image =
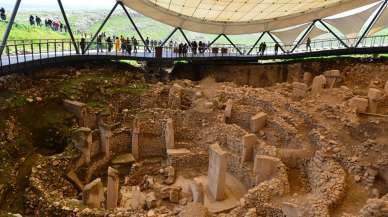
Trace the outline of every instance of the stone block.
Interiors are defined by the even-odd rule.
[[[175,84],[170,88],[168,100],[168,104],[171,109],[180,109],[181,106],[183,87],[178,84]]]
[[[132,154],[135,159],[136,160],[140,160],[140,151],[139,136],[140,130],[137,124],[135,122],[134,125],[132,133]]]
[[[244,136],[243,135],[242,142],[243,144],[242,159],[243,162],[248,162],[253,160],[253,154],[254,146],[257,142],[257,138],[255,134],[248,134]]]
[[[352,109],[353,110],[357,112],[367,112],[369,102],[368,99],[363,98],[359,97],[355,96],[357,97],[353,97],[349,102],[349,105]]]
[[[381,90],[374,88],[370,88],[368,91],[368,96],[369,100],[374,100],[374,101],[378,100],[383,96],[383,92]]]
[[[297,98],[303,98],[307,95],[308,89],[308,88],[307,84],[298,82],[293,82],[292,87],[293,85],[293,96]]]
[[[261,112],[251,117],[250,126],[250,128],[252,133],[255,133],[261,130],[265,127],[268,115],[266,113],[262,112]]]
[[[326,71],[323,73],[325,77],[341,77],[341,74],[339,70],[328,70],[330,71]]]
[[[101,122],[99,123],[100,141],[101,150],[104,154],[105,152],[105,156],[108,157],[110,156],[112,139],[113,134],[112,131],[112,127],[108,125]]]
[[[225,199],[225,187],[226,183],[225,181],[226,177],[227,165],[227,152],[223,151],[219,144],[214,144],[210,146],[209,153],[209,158],[208,181],[208,189],[211,195],[215,200],[219,201]]]
[[[269,180],[278,172],[278,169],[282,161],[278,158],[267,156],[261,155],[257,155],[255,156],[253,172],[256,178],[256,184],[258,184],[264,181]]]
[[[378,102],[383,96],[384,95],[382,91],[378,89],[374,88],[370,88],[368,92],[369,106],[369,112],[373,113],[377,113],[378,111]]]
[[[167,119],[165,130],[165,137],[166,149],[171,149],[175,148],[174,134],[174,130],[173,121],[170,117],[169,119]]]
[[[225,118],[227,119],[231,118],[232,114],[232,110],[233,102],[230,98],[226,103],[226,105],[224,113]]]
[[[86,126],[84,125],[85,119],[85,117],[87,113],[86,104],[77,101],[65,100],[63,101],[64,107],[68,112],[69,112],[75,115],[77,118],[80,126]]]
[[[285,216],[286,217],[302,217],[302,213],[300,209],[298,208],[296,204],[284,202],[281,207],[282,211]]]
[[[120,180],[119,179],[119,175],[118,171],[110,167],[108,169],[108,175],[107,194],[107,209],[112,209],[116,208],[118,204],[119,194],[119,184]]]
[[[154,192],[151,192],[147,194],[145,200],[147,209],[153,209],[157,207],[157,199]]]
[[[388,95],[388,80],[385,84],[384,89],[385,95]]]
[[[99,178],[97,179],[96,179],[90,183],[84,186],[84,188],[82,194],[83,203],[90,208],[101,208],[101,204],[103,203],[104,199],[104,192],[103,185],[100,178]]]
[[[84,159],[86,163],[90,163],[92,152],[93,141],[92,140],[92,133],[91,129],[82,127],[73,132],[72,136],[72,140],[76,148],[82,152],[82,156]]]
[[[202,183],[197,179],[195,177],[192,183],[191,182],[190,189],[192,194],[193,202],[199,203],[203,204],[204,202],[204,191]]]
[[[313,75],[309,72],[305,72],[303,76],[303,81],[306,85],[310,85],[313,79]]]
[[[179,203],[180,197],[180,195],[182,190],[179,186],[178,188],[172,188],[170,189],[169,198],[170,202],[175,203]]]
[[[327,82],[326,78],[324,77],[326,76],[321,75],[320,76],[316,76],[313,80],[312,87],[312,94],[315,95],[320,94],[322,93]]]

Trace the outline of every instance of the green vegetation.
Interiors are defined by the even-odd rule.
[[[18,23],[14,25],[9,37],[9,40],[18,40],[39,39],[69,39],[67,33],[64,33],[56,32],[44,27],[32,27],[26,24],[20,24]],[[1,35],[5,30],[7,24],[4,22],[0,22],[0,31]]]
[[[145,92],[149,88],[148,85],[142,82],[134,82],[127,85],[120,87],[116,87],[111,89],[112,93],[114,94],[118,94],[122,93],[127,94],[132,94],[139,95]]]

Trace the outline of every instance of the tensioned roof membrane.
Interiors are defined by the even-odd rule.
[[[121,0],[125,5],[142,14],[169,25],[193,31],[205,33],[218,34],[222,33],[229,34],[246,34],[274,30],[304,23],[334,15],[339,13],[359,7],[379,1],[380,0]]]

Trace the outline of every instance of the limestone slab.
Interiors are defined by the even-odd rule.
[[[219,144],[214,144],[210,146],[209,153],[209,158],[208,181],[208,189],[211,194],[215,200],[219,201],[225,199],[225,182],[227,167],[227,152],[223,151]]]
[[[268,115],[266,113],[262,112],[261,112],[251,117],[250,126],[250,128],[252,133],[255,133],[261,130],[265,127]]]
[[[82,194],[83,203],[90,208],[101,208],[101,205],[104,200],[104,194],[103,185],[100,178],[98,178],[86,185],[84,187]]]

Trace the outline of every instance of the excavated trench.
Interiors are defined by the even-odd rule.
[[[281,158],[281,171],[269,180],[270,186],[258,185],[242,198],[262,208],[263,213],[282,213],[282,203],[289,202],[308,207],[315,217],[327,212],[334,217],[349,213],[356,216],[375,190],[382,196],[388,193],[386,170],[384,166],[388,146],[386,135],[388,123],[384,117],[359,117],[357,124],[334,117],[332,108],[324,103],[348,106],[347,99],[316,98],[308,96],[309,102],[294,99],[292,85],[282,82],[300,81],[307,70],[313,74],[338,67],[347,77],[343,83],[354,89],[353,96],[360,91],[350,84],[368,78],[372,84],[374,80],[387,81],[388,77],[365,75],[365,71],[386,67],[387,63],[359,63],[348,61],[329,63],[295,63],[275,65],[254,65],[204,66],[182,65],[175,67],[171,77],[179,79],[188,78],[202,81],[194,84],[190,81],[174,81],[167,84],[148,84],[140,74],[135,76],[125,69],[116,74],[106,66],[107,74],[100,69],[97,74],[91,66],[69,69],[70,75],[57,74],[44,82],[46,86],[30,91],[25,89],[0,92],[0,99],[13,102],[1,104],[0,125],[7,132],[3,136],[1,158],[8,163],[1,165],[0,190],[0,211],[26,214],[26,216],[34,216],[41,205],[43,212],[52,213],[57,210],[26,195],[32,193],[44,197],[44,186],[50,187],[50,182],[64,183],[63,195],[76,196],[71,199],[82,201],[81,191],[65,177],[69,169],[82,153],[73,146],[71,138],[73,130],[80,127],[80,120],[64,106],[63,100],[70,98],[75,101],[85,102],[88,114],[97,114],[93,124],[98,126],[101,120],[100,114],[111,114],[106,121],[111,123],[124,122],[120,127],[129,129],[128,134],[133,137],[134,124],[141,112],[152,114],[149,119],[143,118],[144,123],[156,127],[165,126],[164,122],[159,123],[168,113],[178,124],[177,129],[180,133],[176,140],[181,148],[186,148],[199,156],[191,162],[208,161],[207,144],[222,138],[221,146],[237,158],[241,151],[234,147],[239,141],[226,132],[235,123],[239,132],[250,133],[249,117],[258,112],[266,112],[270,115],[265,128],[255,134],[264,145],[254,149],[254,153]],[[134,167],[118,168],[121,185],[143,185],[145,175],[155,176],[158,181],[162,180],[158,169],[166,165],[159,154],[150,154],[148,159]],[[91,158],[91,162],[101,162],[97,165],[84,164],[75,172],[84,185],[97,178],[106,177],[112,159],[100,153]],[[223,116],[227,99],[232,99],[235,104],[232,110],[233,115],[226,121],[225,132],[212,128],[205,130]],[[165,135],[156,129],[139,134],[145,137],[149,135],[152,139],[143,138],[142,142],[151,146],[149,153],[157,149]],[[54,175],[38,188],[36,182],[32,187],[30,177],[39,178],[39,172],[32,172],[38,167],[43,171]],[[186,178],[178,181],[182,184],[195,176],[195,169],[187,162],[178,174],[183,174]],[[178,108],[175,101],[170,101],[174,82],[183,88]],[[270,195],[267,201],[250,201],[251,192]],[[250,207],[250,203],[227,210],[244,215]],[[249,181],[241,171],[232,171],[247,188]],[[331,201],[320,211],[313,212],[315,206],[319,206],[321,200]],[[321,163],[331,177],[316,173]],[[185,128],[191,125],[197,125],[195,133]],[[27,77],[23,78],[29,83],[42,84]],[[94,133],[92,141],[99,140],[101,135]],[[252,169],[253,161],[245,165],[244,169]],[[125,143],[126,149],[133,147],[132,141]],[[207,170],[207,165],[201,164],[199,171]],[[337,110],[345,117],[350,111]],[[273,182],[281,193],[272,191]],[[267,89],[254,89],[243,85],[258,87],[267,87]],[[378,111],[384,115],[388,113],[385,107]],[[217,83],[203,79],[211,76]],[[334,186],[337,190],[331,195],[330,188]],[[179,205],[166,203],[172,209]],[[103,178],[102,185],[107,186],[107,180]],[[367,87],[364,82],[356,88]],[[215,133],[214,138],[209,138],[209,133]],[[346,130],[345,135],[341,135],[341,130]],[[228,166],[237,166],[229,161]],[[366,152],[369,156],[359,156]],[[303,111],[290,111],[297,108]],[[200,140],[201,146],[195,147]],[[48,90],[47,97],[43,94]],[[351,124],[343,125],[344,121]],[[355,69],[360,64],[359,71]]]

